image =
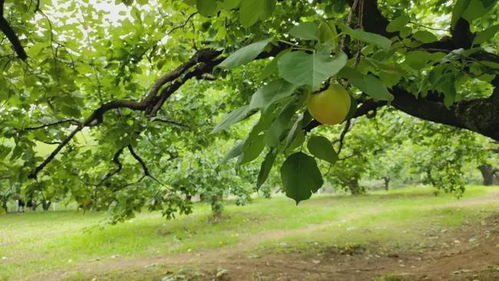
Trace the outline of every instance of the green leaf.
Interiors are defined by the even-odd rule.
[[[246,64],[252,61],[261,53],[262,53],[265,48],[272,39],[268,39],[259,41],[246,46],[238,50],[232,54],[221,63],[219,67],[227,68],[231,68],[242,65]]]
[[[266,144],[270,147],[277,147],[280,142],[282,134],[290,127],[291,120],[295,113],[296,109],[296,105],[294,101],[292,101],[280,112],[278,117],[274,121],[270,127],[266,132],[265,137]]]
[[[264,86],[257,91],[252,97],[249,107],[252,109],[264,109],[275,102],[286,97],[291,96],[296,88],[296,86],[284,80],[280,79],[272,82]]]
[[[265,146],[264,140],[264,136],[263,134],[257,135],[259,134],[250,134],[244,143],[243,147],[242,148],[242,154],[241,154],[239,159],[238,164],[242,164],[253,161],[254,160],[260,155],[263,150]]]
[[[431,54],[427,52],[423,51],[412,51],[406,53],[405,63],[406,63],[410,66],[416,70],[419,70],[426,66],[428,62],[431,57]]]
[[[413,35],[415,39],[423,43],[428,43],[433,42],[438,40],[438,38],[432,33],[428,31],[418,31]]]
[[[270,173],[276,158],[277,154],[277,150],[276,148],[272,148],[268,153],[265,158],[261,165],[261,166],[257,181],[257,188],[259,188],[264,184],[268,177]]]
[[[368,32],[358,29],[354,30],[347,26],[343,24],[341,26],[342,30],[352,38],[358,40],[369,43],[369,44],[373,44],[380,47],[384,49],[389,49],[391,45],[392,41],[387,38],[378,34]]]
[[[305,40],[314,40],[318,41],[320,34],[320,30],[316,23],[310,22],[304,22],[292,28],[289,32],[289,34],[297,38]]]
[[[346,64],[347,60],[347,56],[343,53],[341,53],[333,59],[328,54],[315,52],[310,54],[300,51],[288,53],[282,56],[278,62],[279,75],[286,80],[298,86],[307,85],[311,86],[314,89],[318,89],[325,80],[339,72]]]
[[[461,17],[465,19],[469,22],[471,23],[474,19],[481,17],[486,14],[487,14],[488,10],[484,5],[482,1],[483,0],[471,0],[464,12],[462,13]]]
[[[241,24],[245,27],[249,27],[255,24],[259,20],[263,20],[270,16],[275,8],[276,0],[242,0],[240,7],[239,16]]]
[[[299,152],[291,155],[286,159],[281,168],[281,178],[286,196],[295,200],[297,204],[301,201],[309,199],[313,193],[317,192],[322,186],[324,182],[320,171],[314,158],[311,157],[301,152]]]
[[[407,25],[410,19],[407,15],[401,15],[389,23],[386,29],[389,32],[394,32],[402,30],[403,27]]]
[[[217,12],[217,1],[215,0],[196,0],[196,6],[200,14],[207,17],[214,16]]]
[[[222,131],[228,128],[234,124],[239,122],[243,120],[249,116],[251,111],[250,110],[248,105],[239,108],[233,111],[224,118],[225,119],[215,126],[211,133],[217,133]]]
[[[222,4],[223,9],[230,10],[234,9],[238,7],[240,3],[240,0],[224,0]]]
[[[309,140],[308,145],[308,149],[311,154],[318,158],[326,161],[332,164],[333,164],[338,160],[338,156],[333,147],[331,142],[326,138],[322,136],[312,136]]]
[[[244,141],[240,141],[229,151],[225,157],[222,162],[222,164],[226,163],[230,160],[241,155],[243,151]]]
[[[293,141],[295,138],[298,132],[303,131],[302,129],[303,125],[304,115],[301,115],[295,122],[289,131],[284,143],[285,151]]]
[[[499,24],[492,26],[481,32],[474,38],[473,44],[481,44],[486,41],[492,39],[499,30]]]
[[[453,8],[452,12],[451,23],[451,27],[453,28],[468,6],[471,1],[472,0],[457,0],[456,3]]]
[[[369,74],[363,74],[350,67],[346,67],[340,72],[339,76],[343,77],[347,79],[356,87],[371,97],[376,100],[391,101],[394,99],[393,95],[389,92],[383,82],[374,76]]]
[[[337,39],[338,35],[336,29],[326,21],[322,21],[319,26],[320,33],[319,37],[319,41],[322,43],[328,43],[334,47],[336,44]]]

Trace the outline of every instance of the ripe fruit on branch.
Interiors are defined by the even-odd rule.
[[[332,84],[329,88],[317,94],[311,96],[308,102],[308,109],[313,118],[323,124],[332,125],[338,124],[344,121],[350,111],[351,103],[351,98],[347,91],[341,86],[337,84]]]

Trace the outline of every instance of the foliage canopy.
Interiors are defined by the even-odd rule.
[[[324,181],[316,159],[324,160],[346,173],[361,171],[347,165],[335,165],[346,135],[355,119],[374,116],[383,108],[403,112],[418,118],[471,131],[499,141],[499,62],[497,37],[499,5],[491,0],[466,0],[392,1],[358,0],[325,1],[319,0],[210,0],[160,1],[126,0],[61,1],[57,0],[21,1],[0,0],[0,131],[0,179],[7,186],[22,185],[26,193],[40,193],[47,198],[70,195],[83,208],[115,208],[125,217],[146,205],[153,209],[161,209],[168,215],[178,212],[187,212],[192,190],[186,187],[194,182],[207,186],[225,182],[218,153],[229,150],[232,138],[241,139],[229,153],[225,161],[238,157],[238,164],[262,162],[259,176],[250,165],[245,172],[235,167],[233,173],[248,175],[261,187],[275,165],[279,164],[285,193],[298,202],[319,189]],[[309,96],[327,87],[331,83],[339,83],[346,87],[355,101],[335,149],[328,138],[308,135],[320,125],[305,109]],[[251,128],[228,129],[233,125],[247,119],[254,123]],[[198,155],[214,160],[208,167]],[[367,146],[362,148],[370,152],[380,148]],[[450,141],[444,137],[438,140],[443,143]],[[327,137],[328,129],[321,129]]]

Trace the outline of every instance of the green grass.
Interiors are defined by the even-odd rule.
[[[156,213],[144,213],[129,221],[116,225],[104,225],[106,217],[103,213],[84,213],[69,211],[15,214],[0,217],[0,280],[15,280],[23,276],[42,271],[73,268],[79,264],[98,259],[105,261],[118,257],[133,257],[172,254],[215,248],[238,243],[258,234],[263,237],[258,247],[268,249],[283,242],[291,243],[296,246],[311,241],[327,244],[344,245],[355,243],[387,243],[391,245],[409,244],[416,239],[417,232],[405,232],[401,236],[401,229],[408,230],[412,227],[420,231],[433,226],[450,228],[460,226],[464,221],[480,219],[493,211],[494,205],[455,207],[445,205],[459,200],[451,195],[434,196],[430,188],[406,188],[388,192],[382,191],[359,197],[320,195],[297,206],[288,198],[278,197],[269,200],[257,199],[251,204],[244,207],[228,205],[225,210],[225,219],[215,224],[209,222],[210,210],[206,204],[197,204],[193,215],[168,221]],[[468,200],[484,195],[493,188],[469,187],[462,200]],[[284,235],[269,235],[267,239],[263,239],[268,233],[279,233]],[[302,228],[306,230],[293,233]]]

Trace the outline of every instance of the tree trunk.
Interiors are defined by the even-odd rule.
[[[495,170],[492,166],[487,164],[483,164],[478,167],[482,175],[483,179],[483,185],[488,186],[490,186],[494,184],[494,180]]]
[[[211,201],[212,216],[214,220],[217,220],[221,218],[222,217],[223,207],[223,192],[219,192],[212,196]]]
[[[365,193],[364,187],[363,189],[359,184],[358,181],[357,177],[352,179],[348,180],[347,185],[352,195],[360,195],[364,193]]]
[[[6,211],[4,212],[8,213],[8,209],[7,202],[6,201],[2,201],[2,208]]]
[[[384,182],[384,186],[385,190],[389,191],[387,190],[389,190],[390,179],[391,181],[390,177],[386,177],[388,176],[384,177],[383,178]]]
[[[51,202],[47,200],[43,200],[42,203],[42,207],[44,211],[48,211],[51,205]]]

